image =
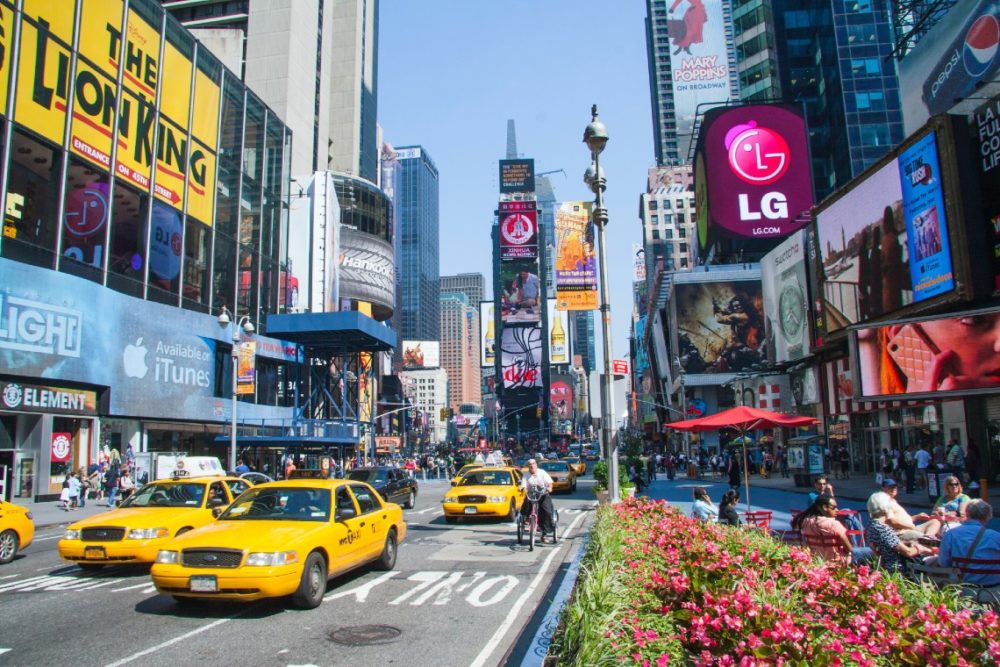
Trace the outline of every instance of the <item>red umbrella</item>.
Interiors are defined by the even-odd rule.
[[[817,424],[818,420],[811,417],[784,414],[747,406],[739,406],[711,415],[699,418],[669,423],[665,425],[679,431],[697,432],[715,430],[722,428],[733,428],[739,431],[742,443],[744,476],[745,480],[747,509],[750,510],[749,486],[745,436],[748,431],[759,429],[768,429],[780,427],[805,427]]]

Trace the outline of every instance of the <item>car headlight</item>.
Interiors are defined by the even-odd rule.
[[[64,535],[64,539],[69,540],[76,540],[80,539],[81,532],[77,529],[67,529]]]
[[[276,566],[292,564],[298,562],[297,552],[293,551],[286,551],[282,552],[257,552],[248,554],[245,564],[247,566]]]
[[[168,529],[164,527],[156,527],[158,528],[137,529],[133,529],[128,532],[127,539],[150,539],[166,537],[169,533]]]
[[[33,515],[32,512],[28,511],[30,512],[26,512],[26,517],[28,520],[32,520],[33,519]]]
[[[176,564],[179,560],[179,552],[170,550],[159,550],[155,560],[156,563],[165,564]]]
[[[503,496],[491,496],[487,498],[488,502],[493,503],[501,503],[505,501],[507,499]]]
[[[452,498],[446,497],[441,500],[442,503],[452,503],[456,501]]]

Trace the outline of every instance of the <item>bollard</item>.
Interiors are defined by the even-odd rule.
[[[982,478],[979,480],[980,486],[980,498],[985,501],[989,503],[988,481],[986,478]]]

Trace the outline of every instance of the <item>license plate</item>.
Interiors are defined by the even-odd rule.
[[[189,584],[191,592],[217,592],[218,590],[217,580],[215,576],[191,576]]]
[[[101,560],[106,559],[106,553],[105,548],[101,547],[85,547],[84,558],[87,559],[99,559]]]
[[[467,514],[476,514],[477,512],[477,508],[475,507],[465,507],[464,509],[464,513]]]

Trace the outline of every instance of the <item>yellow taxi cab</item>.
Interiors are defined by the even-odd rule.
[[[459,484],[448,491],[442,501],[446,523],[455,523],[460,517],[477,516],[488,516],[505,518],[513,521],[525,499],[525,493],[519,488],[522,477],[521,470],[511,467],[481,467],[466,472]]]
[[[567,456],[560,459],[567,463],[577,476],[581,476],[586,474],[587,463],[578,456]]]
[[[470,471],[479,468],[484,467],[485,463],[473,463],[469,464],[463,465],[452,480],[451,485],[453,486],[457,486],[461,483],[464,476],[466,474]]]
[[[295,479],[261,484],[242,494],[214,523],[184,534],[163,545],[150,572],[157,590],[182,602],[200,599],[222,599],[247,601],[291,595],[295,606],[313,609],[321,604],[329,578],[372,562],[377,569],[391,570],[395,565],[398,544],[406,537],[406,527],[400,505],[383,502],[377,492],[366,483],[340,479]]]
[[[18,551],[30,545],[34,536],[35,529],[31,512],[27,508],[0,500],[0,564],[10,563],[16,556]]]
[[[163,544],[170,538],[212,522],[233,499],[252,486],[247,480],[222,475],[192,476],[176,475],[170,478],[153,481],[140,488],[117,509],[70,524],[57,546],[60,557],[85,569],[99,569],[105,565],[118,564],[152,563]]]
[[[553,481],[553,492],[561,491],[572,492],[576,490],[576,473],[565,460],[545,460],[538,462],[538,467],[544,470],[549,474]]]

